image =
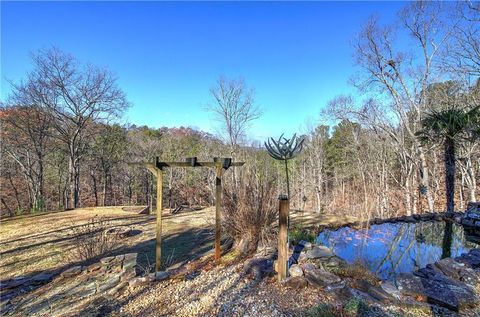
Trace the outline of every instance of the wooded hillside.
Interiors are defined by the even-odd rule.
[[[445,209],[444,159],[443,146],[434,142],[423,143],[418,137],[422,120],[429,112],[447,109],[473,109],[480,106],[480,9],[477,3],[446,4],[421,2],[409,4],[399,15],[396,25],[383,25],[379,19],[373,18],[364,25],[352,45],[357,72],[352,75],[352,83],[360,93],[355,96],[345,95],[334,97],[328,105],[319,105],[320,120],[301,131],[306,140],[303,153],[290,164],[292,202],[294,208],[330,213],[341,213],[371,217],[382,217]],[[247,127],[262,114],[255,101],[253,92],[242,79],[220,78],[211,90],[210,111],[217,116],[223,132],[220,137],[190,128],[159,128],[119,124],[123,112],[131,103],[109,70],[80,62],[75,58],[55,48],[34,53],[32,71],[21,81],[13,82],[11,97],[3,102],[0,110],[2,159],[1,170],[1,214],[6,215],[89,206],[118,205],[155,205],[155,183],[147,170],[128,166],[128,162],[152,160],[157,156],[166,161],[196,156],[204,160],[212,160],[214,156],[231,157],[247,164],[226,178],[227,186],[238,186],[244,175],[255,173],[259,182],[270,181],[279,193],[284,191],[282,166],[271,159],[259,141],[248,141]],[[171,207],[181,204],[211,205],[214,198],[213,170],[205,169],[168,169],[165,178],[164,206]],[[456,152],[456,209],[463,209],[468,201],[476,200],[478,195],[480,167],[480,151],[478,139],[464,138],[459,140]],[[409,41],[409,51],[403,51],[398,48],[398,40]]]

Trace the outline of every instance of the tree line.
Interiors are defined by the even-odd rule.
[[[414,2],[406,5],[392,24],[382,24],[380,18],[372,17],[361,29],[352,44],[356,72],[352,74],[351,82],[358,90],[356,95],[336,95],[326,106],[319,105],[320,121],[304,128],[305,145],[302,154],[290,164],[292,207],[320,212],[342,213],[365,217],[383,217],[444,209],[447,189],[446,178],[452,180],[452,170],[445,167],[447,158],[440,134],[426,133],[428,118],[434,112],[470,111],[480,106],[480,8],[478,2],[447,3],[427,2]],[[247,161],[245,166],[230,172],[226,187],[238,190],[245,177],[269,184],[279,193],[285,191],[281,165],[270,159],[260,143],[248,139],[247,129],[262,113],[255,103],[254,91],[241,79],[220,78],[211,90],[211,100],[207,110],[216,116],[224,134],[216,136],[189,128],[156,128],[119,124],[119,119],[130,104],[115,77],[108,69],[82,63],[72,56],[54,48],[40,51],[33,56],[33,69],[20,83],[12,83],[11,95],[2,103],[0,112],[2,157],[1,172],[1,213],[10,215],[35,211],[68,209],[85,206],[132,205],[155,205],[155,184],[149,172],[140,168],[129,167],[128,162],[151,160],[158,155],[163,160],[178,160],[192,156],[207,160],[217,156],[232,157],[238,161]],[[165,206],[213,204],[213,174],[209,169],[168,169],[164,178]],[[476,200],[478,193],[478,175],[480,171],[478,139],[461,132],[455,135],[455,186],[451,195],[458,200],[457,209],[463,209],[467,201]]]

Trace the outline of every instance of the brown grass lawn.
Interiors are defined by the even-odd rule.
[[[140,234],[119,239],[116,243],[110,254],[104,253],[91,261],[97,260],[103,256],[134,252],[138,253],[139,264],[145,269],[153,270],[155,259],[154,249],[155,241],[155,215],[141,215],[131,212],[123,211],[121,207],[92,207],[60,212],[54,212],[22,216],[11,218],[2,218],[0,226],[0,275],[2,280],[20,276],[25,276],[48,270],[65,269],[73,265],[86,264],[79,258],[75,258],[75,251],[74,228],[86,223],[94,217],[108,220],[108,227],[127,226]],[[173,215],[167,211],[163,211],[162,261],[167,266],[171,266],[193,258],[213,249],[213,237],[214,211],[213,206],[202,210],[185,212]],[[308,212],[291,212],[292,222],[306,228],[316,225],[326,225],[334,223],[343,223],[356,220],[352,218],[330,216]]]
[[[154,253],[155,239],[155,215],[141,215],[131,212],[124,211],[119,207],[97,207],[95,208],[81,208],[70,211],[21,216],[12,218],[2,218],[0,228],[0,275],[2,280],[20,276],[25,276],[44,271],[67,269],[70,265],[86,264],[81,259],[75,258],[73,232],[74,228],[88,222],[94,217],[108,220],[108,227],[127,226],[139,233],[133,236],[118,239],[109,255],[135,252],[139,254],[138,259],[142,267],[153,269],[155,261]],[[207,208],[202,210],[183,213],[172,215],[165,210],[163,214],[163,230],[162,261],[169,266],[192,258],[213,248],[212,227],[214,216],[214,209]],[[103,254],[93,260],[107,255]]]
[[[317,226],[339,226],[344,224],[353,222],[362,220],[361,219],[353,216],[341,215],[318,213],[311,211],[292,210],[290,214],[292,224],[300,227],[307,228],[313,228]]]

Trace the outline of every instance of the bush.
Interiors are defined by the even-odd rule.
[[[95,216],[86,223],[81,225],[72,225],[72,229],[70,231],[69,236],[72,240],[74,245],[71,256],[73,260],[77,261],[79,260],[88,260],[101,255],[105,255],[115,248],[122,234],[115,230],[107,230],[112,226],[108,220],[99,219]]]
[[[244,173],[239,186],[237,189],[231,188],[226,189],[224,193],[224,199],[223,222],[224,232],[234,239],[234,247],[239,253],[242,256],[250,254],[256,251],[259,244],[267,245],[271,240],[276,238],[276,229],[274,225],[278,214],[273,183],[256,178],[255,173]]]
[[[332,305],[324,303],[322,303],[308,310],[305,315],[307,317],[334,317],[339,315],[335,313],[335,310]]]
[[[344,306],[343,311],[346,316],[353,317],[357,316],[368,311],[368,306],[361,299],[355,298],[351,298]]]

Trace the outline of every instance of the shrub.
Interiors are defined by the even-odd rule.
[[[333,306],[329,304],[325,303],[322,303],[308,310],[305,315],[307,317],[334,317],[339,315],[335,313],[335,310]]]
[[[229,188],[225,190],[224,195],[223,225],[225,233],[229,235],[234,241],[234,247],[242,256],[255,252],[260,243],[266,245],[275,238],[276,229],[274,225],[276,221],[278,213],[274,190],[275,186],[272,182],[260,180],[254,173],[244,173],[237,189]]]
[[[70,256],[76,261],[79,259],[84,260],[88,260],[98,256],[107,254],[114,249],[122,235],[117,230],[107,230],[112,226],[108,220],[99,219],[95,216],[86,223],[81,225],[73,225],[68,235],[72,239],[74,247]]]
[[[368,306],[361,299],[355,298],[351,298],[344,306],[343,311],[346,316],[353,317],[357,316],[368,311]]]

